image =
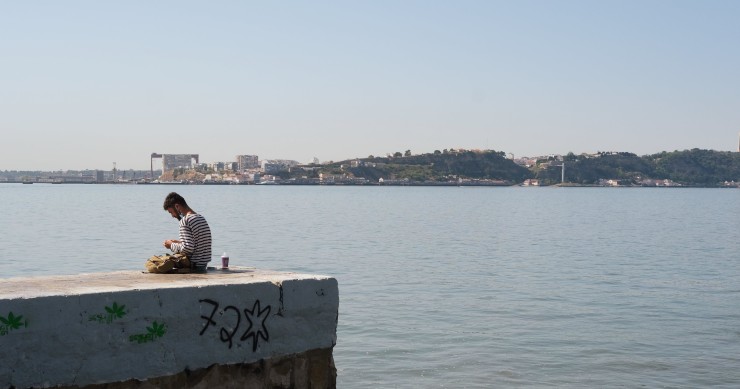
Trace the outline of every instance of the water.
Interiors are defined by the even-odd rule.
[[[214,264],[225,250],[235,265],[332,275],[340,282],[340,311],[337,346],[334,351],[340,388],[393,387],[401,388],[442,387],[740,387],[740,191],[729,189],[499,188],[215,186],[35,185],[1,184],[0,189],[0,277],[140,269],[146,257],[164,251],[160,242],[177,234],[176,222],[160,206],[171,189],[183,194],[193,208],[206,216],[214,233]]]

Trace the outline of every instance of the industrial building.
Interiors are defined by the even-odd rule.
[[[248,169],[258,169],[260,166],[257,155],[237,155],[236,157],[237,167],[239,171],[244,171]]]
[[[182,168],[191,169],[193,166],[193,158],[196,164],[199,163],[199,154],[164,154],[152,153],[150,160],[152,176],[153,176],[153,159],[158,158],[162,159],[163,168],[163,172],[173,170],[176,168]]]

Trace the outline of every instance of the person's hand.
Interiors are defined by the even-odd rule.
[[[173,244],[173,240],[165,240],[163,244],[163,246],[167,248],[168,249],[172,248],[171,247],[172,242]]]

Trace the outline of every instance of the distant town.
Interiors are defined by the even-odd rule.
[[[0,183],[45,184],[170,184],[193,185],[370,185],[425,186],[550,186],[663,187],[740,187],[740,152],[729,152],[695,149],[640,156],[627,152],[604,152],[515,158],[512,154],[491,150],[446,149],[414,155],[411,150],[339,161],[300,163],[294,160],[274,159],[260,160],[257,155],[237,155],[232,161],[201,162],[198,154],[150,154],[150,170],[118,170],[114,164],[111,170],[55,171],[0,171]]]

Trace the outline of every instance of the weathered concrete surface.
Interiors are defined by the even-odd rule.
[[[150,385],[156,377],[169,377],[175,388],[184,383],[197,387],[211,381],[210,387],[223,387],[212,382],[232,382],[243,388],[249,383],[264,387],[332,387],[336,384],[333,363],[313,362],[311,355],[330,352],[335,344],[338,307],[338,287],[335,279],[324,276],[234,268],[228,271],[214,271],[207,274],[159,275],[131,271],[67,276],[1,279],[0,287],[0,387],[31,387],[76,386],[122,382]],[[226,375],[238,373],[246,382],[239,383]],[[258,369],[261,375],[245,374],[251,369]],[[321,365],[323,370],[311,371]]]

